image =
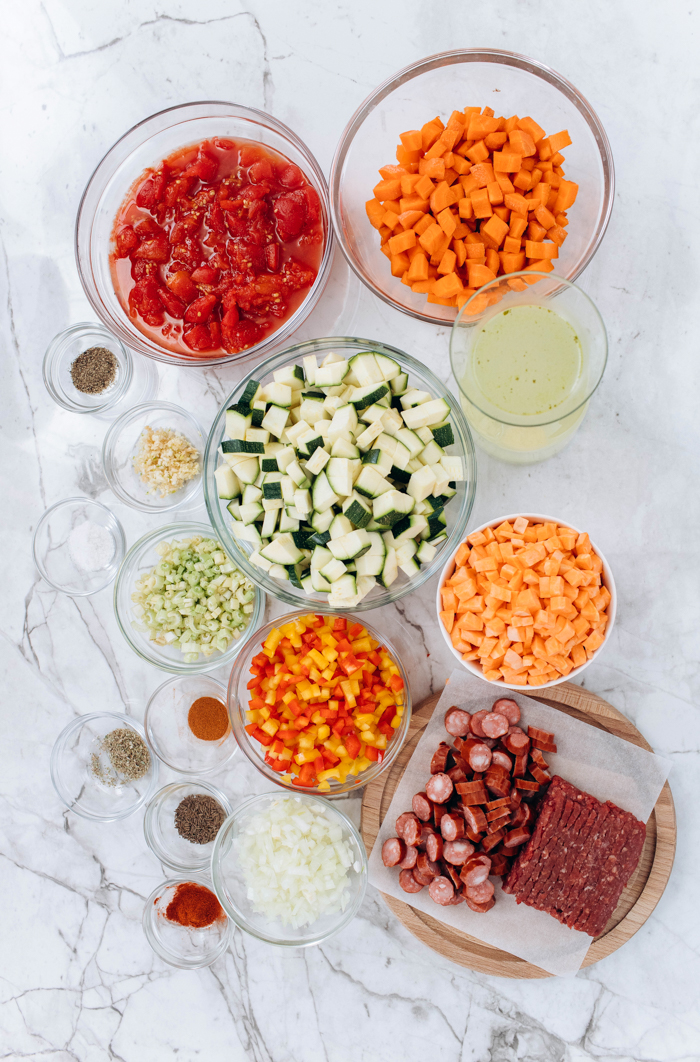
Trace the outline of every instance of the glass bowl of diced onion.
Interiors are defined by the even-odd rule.
[[[269,594],[295,607],[316,607],[362,612],[396,601],[419,587],[440,570],[445,558],[456,549],[464,534],[476,493],[476,459],[470,431],[461,407],[447,387],[422,362],[398,349],[372,340],[350,337],[327,337],[287,348],[255,366],[239,383],[226,400],[214,421],[207,442],[204,461],[204,493],[209,516],[222,544],[249,578]],[[281,564],[260,567],[260,534],[256,542],[240,536],[241,513],[239,505],[245,493],[245,485],[236,484],[244,493],[237,497],[221,489],[219,481],[225,462],[221,444],[229,445],[230,409],[254,393],[258,384],[265,388],[265,394],[298,366],[307,373],[310,361],[320,367],[345,361],[365,352],[372,352],[400,367],[404,387],[418,393],[421,402],[441,400],[454,440],[445,444],[444,457],[457,460],[458,474],[444,489],[452,494],[436,514],[426,508],[433,498],[417,503],[410,517],[424,513],[429,521],[435,516],[444,523],[433,543],[426,539],[427,552],[407,559],[406,568],[399,565],[389,586],[372,577],[373,586],[369,591],[343,602],[307,585],[297,585]],[[318,515],[312,511],[292,526],[292,530],[309,525]],[[263,430],[269,437],[264,456],[276,445],[275,432]],[[312,567],[311,550],[307,550],[299,568]],[[293,405],[288,425],[296,427],[299,419]],[[264,418],[267,426],[270,409],[284,414],[271,400]],[[326,393],[333,400],[342,388],[329,386]],[[251,526],[265,530],[265,521],[261,524],[246,525],[243,533],[248,534]],[[322,420],[333,419],[330,410],[325,409]],[[416,536],[416,528],[411,528],[405,535]],[[282,529],[282,516],[274,534]],[[311,474],[312,466],[310,460],[305,468]],[[340,503],[329,510],[340,512]],[[423,544],[423,538],[417,537],[414,542]],[[367,530],[373,531],[374,525],[371,521]],[[412,544],[401,542],[405,549]],[[421,463],[417,457],[410,463]]]
[[[210,525],[193,522],[176,522],[162,526],[139,539],[127,553],[118,572],[114,592],[115,615],[121,632],[132,649],[143,659],[164,671],[182,675],[203,673],[231,664],[245,643],[249,633],[257,627],[264,607],[264,596],[247,578],[221,544]],[[193,563],[193,570],[178,571],[182,557],[178,550],[181,543],[216,541],[216,548],[207,548],[202,560]],[[139,581],[153,574],[153,586],[139,591]],[[190,586],[198,588],[197,600],[186,595]],[[191,628],[192,634],[182,641],[182,631]],[[208,577],[207,572],[214,566],[216,572]]]
[[[395,760],[408,734],[412,705],[408,675],[402,659],[411,652],[402,630],[391,630],[392,638],[387,637],[385,620],[381,633],[363,618],[320,610],[289,613],[270,621],[252,632],[239,652],[231,672],[228,689],[228,710],[235,738],[247,758],[269,781],[296,793],[301,791],[331,797],[357,791],[388,769]],[[390,669],[399,676],[403,685],[393,698],[398,708],[391,722],[393,738],[380,732],[377,722],[385,710],[377,697],[378,707],[373,720],[371,713],[362,714],[359,690],[363,683],[356,677],[357,688],[344,682],[340,689],[356,726],[367,738],[364,753],[361,745],[352,763],[343,745],[331,729],[332,721],[322,715],[321,708],[334,710],[332,698],[324,702],[308,682],[301,687],[287,686],[298,694],[300,704],[309,706],[306,736],[315,739],[294,751],[296,765],[290,771],[276,770],[265,760],[270,748],[278,760],[276,728],[270,726],[269,711],[250,708],[251,665],[254,658],[267,651],[272,655],[284,637],[289,637],[292,645],[286,652],[294,655],[293,668],[305,652],[293,646],[302,644],[298,636],[298,620],[335,619],[347,624],[346,631],[350,631],[354,622],[362,626],[371,640],[383,647],[391,661]],[[300,787],[300,766],[305,762],[312,762],[326,747],[340,763],[319,774],[317,785]],[[254,726],[265,727],[267,734],[274,737],[272,745],[265,746],[249,732]],[[324,645],[330,647],[329,660],[333,657],[334,643],[329,639]],[[283,718],[287,701],[279,711]],[[396,642],[401,643],[401,656],[396,647]],[[351,641],[357,652],[362,651]],[[315,680],[313,670],[309,677]]]
[[[357,914],[365,894],[367,881],[367,853],[356,827],[338,807],[320,798],[303,793],[283,793],[279,791],[252,797],[237,807],[219,830],[212,854],[212,880],[217,897],[229,918],[241,929],[267,943],[281,947],[307,947],[323,943],[346,927]]]
[[[415,318],[437,325],[455,321],[456,308],[427,302],[426,295],[416,293],[391,272],[390,263],[381,250],[378,232],[370,223],[365,208],[379,179],[379,168],[396,162],[395,151],[401,133],[421,127],[438,115],[446,122],[453,110],[471,106],[496,108],[496,116],[530,115],[549,133],[567,129],[573,143],[566,150],[566,176],[579,184],[579,194],[570,220],[569,235],[560,253],[556,272],[572,282],[586,268],[602,242],[612,211],[615,187],[613,159],[610,144],[600,119],[580,91],[559,73],[527,56],[497,49],[467,48],[428,56],[394,74],[372,91],[349,120],[336,149],[329,180],[333,226],[342,251],[355,274],[374,294],[391,306]]]

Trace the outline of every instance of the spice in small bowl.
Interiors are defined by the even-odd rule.
[[[148,805],[144,818],[144,835],[149,848],[162,863],[176,871],[186,873],[203,871],[208,867],[214,842],[223,824],[231,813],[231,806],[223,791],[201,780],[192,782],[182,781],[170,783],[158,791]]]
[[[144,723],[150,747],[167,766],[181,774],[198,777],[222,768],[237,751],[238,746],[230,726],[227,710],[225,706],[226,694],[225,687],[215,679],[203,675],[165,681],[153,694],[148,704]]]
[[[146,425],[141,433],[138,450],[133,459],[134,469],[149,492],[155,492],[162,498],[177,492],[200,473],[200,457],[198,449],[181,433],[173,429],[163,427],[154,429],[151,425]]]
[[[221,701],[213,697],[203,696],[196,699],[192,704],[188,713],[188,725],[195,738],[205,741],[218,741],[225,736],[229,728],[229,721],[227,709]]]
[[[194,844],[203,845],[213,842],[226,816],[226,812],[214,797],[207,794],[197,794],[193,793],[183,798],[175,811],[174,819],[176,828],[180,836]]]
[[[118,367],[118,363],[114,353],[105,347],[93,346],[82,352],[72,363],[70,367],[70,374],[72,382],[76,389],[84,394],[95,395],[100,394],[107,390],[115,381]]]
[[[158,956],[171,965],[184,969],[193,969],[207,967],[228,948],[232,933],[232,925],[207,880],[198,876],[171,879],[162,883],[146,901],[143,916],[143,928],[149,943]]]
[[[93,776],[108,787],[114,787],[129,781],[137,781],[147,774],[151,766],[151,757],[147,746],[139,734],[129,728],[122,727],[114,730],[105,735],[97,749],[91,756],[91,768]],[[109,763],[105,761],[103,753],[107,756]]]

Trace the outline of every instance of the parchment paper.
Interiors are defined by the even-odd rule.
[[[471,712],[490,708],[500,693],[487,687],[483,681],[460,670],[454,671],[403,775],[384,820],[369,859],[369,881],[378,889],[481,941],[504,950],[557,975],[573,974],[580,968],[593,937],[563,926],[552,916],[516,902],[514,897],[502,892],[499,878],[490,879],[496,883],[495,906],[485,914],[476,914],[464,904],[445,908],[431,901],[427,888],[416,894],[407,894],[398,886],[399,869],[384,867],[380,858],[383,841],[395,835],[395,821],[400,813],[411,810],[412,795],[423,790],[430,775],[430,761],[440,741],[451,741],[443,726],[445,712],[452,704]],[[545,753],[552,775],[556,774],[602,801],[610,800],[645,823],[649,817],[670,770],[671,762],[539,702],[505,689],[500,695],[514,698],[522,711],[521,727],[532,725],[555,733],[557,754]]]

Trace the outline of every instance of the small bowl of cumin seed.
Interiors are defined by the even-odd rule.
[[[68,809],[85,818],[105,822],[123,819],[134,813],[149,800],[157,784],[159,762],[148,748],[144,729],[137,721],[125,715],[109,712],[100,712],[79,717],[65,727],[57,739],[51,754],[51,777],[56,792]]]
[[[71,412],[83,414],[103,413],[117,404],[130,388],[134,374],[132,355],[122,343],[104,327],[96,323],[83,322],[72,326],[57,335],[47,349],[43,364],[44,383],[52,398],[65,409]]]
[[[221,826],[232,812],[232,807],[226,796],[217,787],[202,781],[184,781],[167,784],[155,794],[147,806],[144,818],[144,835],[149,848],[166,867],[180,872],[191,873],[208,869],[215,839]]]

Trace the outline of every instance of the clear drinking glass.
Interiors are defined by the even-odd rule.
[[[608,346],[604,322],[594,303],[579,287],[559,276],[528,270],[502,276],[479,289],[462,308],[451,331],[450,346],[451,369],[457,383],[461,405],[479,445],[493,457],[512,464],[530,464],[544,461],[565,447],[577,431],[585,415],[589,400],[601,381],[607,360]],[[540,350],[525,356],[526,343],[520,350],[502,340],[500,349],[495,347],[494,333],[500,324],[495,317],[528,307],[554,312],[559,335],[548,340],[545,333]],[[523,386],[513,381],[514,393],[506,394],[503,380],[519,381],[535,367],[541,380],[531,380],[533,385],[544,382],[544,386],[525,395]],[[565,333],[573,338],[566,351],[560,341],[563,318]],[[499,381],[489,388],[486,363]],[[571,351],[577,348],[576,361],[571,361]]]

